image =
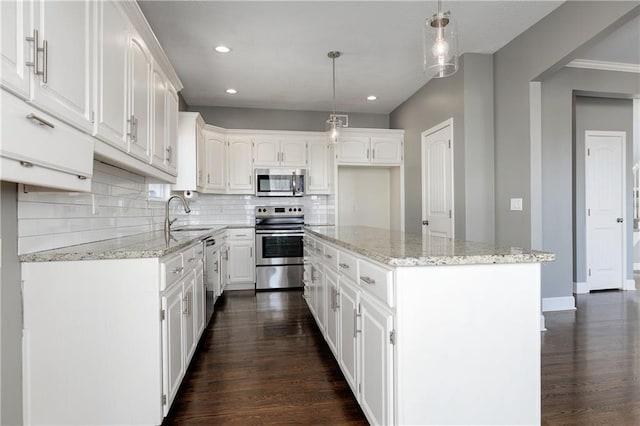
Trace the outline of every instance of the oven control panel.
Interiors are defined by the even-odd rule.
[[[304,216],[304,210],[303,206],[299,205],[293,206],[259,206],[255,208],[255,212],[256,218],[263,217],[277,217],[281,216],[292,217],[297,217]]]

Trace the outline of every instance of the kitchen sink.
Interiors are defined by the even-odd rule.
[[[171,232],[190,232],[207,231],[211,229],[211,227],[188,227],[184,228],[179,228],[171,229]]]

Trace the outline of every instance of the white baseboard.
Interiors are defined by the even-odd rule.
[[[575,302],[575,298],[572,296],[565,297],[558,297],[542,298],[542,311],[544,312],[555,311],[574,310],[576,309]]]
[[[255,290],[255,283],[233,283],[231,284],[227,284],[225,287],[224,291],[245,290]]]
[[[635,291],[636,289],[635,280],[633,279],[628,279],[624,281],[623,286],[623,290],[628,291]]]
[[[584,294],[589,293],[589,288],[587,283],[585,282],[574,282],[573,285],[573,293],[576,294]]]
[[[545,322],[545,318],[543,314],[541,314],[540,317],[540,331],[547,331]]]

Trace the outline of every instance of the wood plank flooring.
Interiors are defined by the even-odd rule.
[[[258,293],[248,292],[228,292],[217,304],[214,319],[206,330],[194,359],[164,425],[255,424],[367,424],[364,417],[304,302],[299,291],[269,292]],[[577,296],[578,311],[545,312],[548,331],[542,333],[542,424],[547,425],[640,425],[640,318],[637,292],[610,291]]]
[[[304,301],[300,290],[268,292],[227,292],[216,305],[212,322],[206,330],[179,392],[163,425],[254,424],[366,424],[366,420]]]

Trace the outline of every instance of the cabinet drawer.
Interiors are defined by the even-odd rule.
[[[0,154],[4,157],[23,163],[68,173],[81,180],[87,180],[92,177],[93,163],[93,141],[91,137],[72,128],[6,92],[2,90],[2,126]],[[38,184],[44,186],[54,186],[54,182],[43,181]],[[3,169],[2,174],[2,180],[16,180],[6,175]]]
[[[254,240],[254,230],[251,228],[239,228],[237,229],[228,229],[228,236],[230,240]]]
[[[338,252],[338,270],[354,282],[358,282],[358,273],[357,269],[358,265],[357,259],[356,257],[342,251]]]
[[[181,253],[168,258],[161,261],[161,279],[160,290],[163,291],[171,286],[175,282],[184,276],[186,271],[183,262],[183,257]]]
[[[190,248],[189,248],[182,252],[183,258],[183,265],[185,270],[192,270],[197,265],[197,261],[203,258],[203,253],[199,255],[196,253],[199,251],[203,252],[202,247],[200,246],[195,246]]]
[[[326,245],[324,247],[324,261],[326,265],[334,269],[334,270],[338,270],[338,250],[333,247]]]
[[[392,285],[393,281],[392,276],[392,271],[378,266],[363,260],[359,260],[359,269],[358,282],[360,286],[377,297],[390,306],[393,306],[393,289]]]

